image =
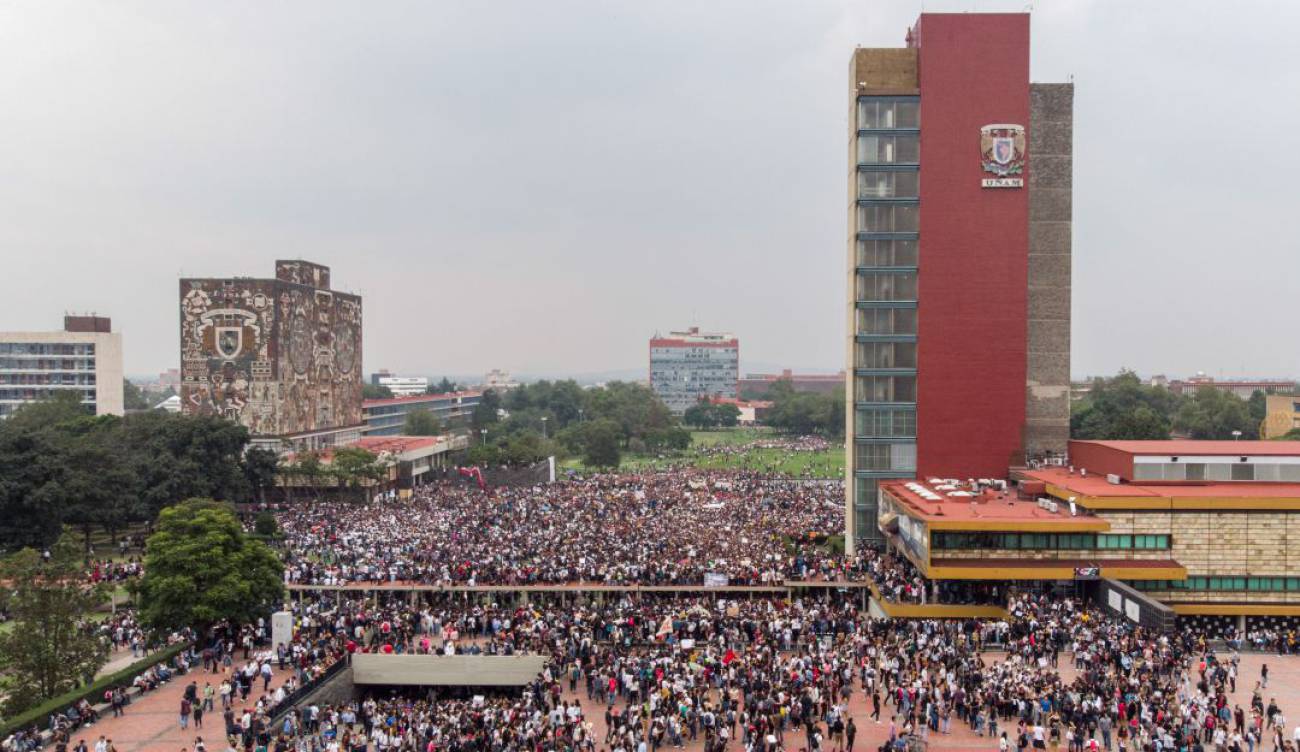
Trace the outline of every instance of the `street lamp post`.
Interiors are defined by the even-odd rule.
[[[547,425],[548,417],[544,416],[541,417],[543,440],[547,439]]]
[[[481,439],[481,443],[485,445],[486,441],[487,429],[483,428],[484,429],[480,429]]]
[[[1243,431],[1238,430],[1234,430],[1230,433],[1234,436],[1234,441],[1239,441]]]

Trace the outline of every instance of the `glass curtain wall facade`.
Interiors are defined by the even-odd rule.
[[[854,323],[851,429],[852,443],[852,515],[856,540],[871,546],[882,537],[876,525],[879,480],[914,477],[916,466],[916,412],[919,190],[919,96],[858,96],[853,113],[856,135],[852,145],[855,189],[852,211],[855,242],[853,263]]]

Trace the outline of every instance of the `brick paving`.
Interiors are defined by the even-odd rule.
[[[188,729],[180,729],[179,711],[185,688],[190,681],[197,681],[200,697],[205,682],[210,681],[216,689],[220,684],[222,674],[195,669],[188,674],[176,677],[156,690],[135,697],[126,708],[125,716],[114,718],[108,710],[99,722],[79,730],[71,736],[71,745],[84,738],[91,749],[101,735],[112,741],[118,752],[174,752],[192,749],[196,736],[202,736],[208,750],[216,752],[225,748],[224,722],[218,696],[215,710],[204,713],[202,729],[196,729],[191,718]],[[261,684],[259,679],[247,703],[234,703],[237,711],[255,704]],[[276,670],[271,688],[281,685],[293,672]]]
[[[208,679],[218,686],[221,676],[199,670],[172,680],[158,690],[136,698],[127,708],[126,715],[117,719],[109,717],[72,735],[72,742],[84,738],[91,747],[101,734],[112,740],[119,752],[174,752],[191,749],[196,736],[202,736],[209,750],[224,749],[223,719],[219,710],[205,714],[204,728],[182,730],[179,725],[178,713],[185,686],[194,679],[201,688]],[[1270,666],[1270,685],[1261,691],[1265,704],[1275,697],[1292,727],[1300,720],[1300,656],[1246,653],[1242,655],[1237,691],[1230,699],[1247,709],[1263,663]],[[882,707],[882,723],[878,725],[870,721],[870,699],[857,687],[849,703],[849,713],[859,728],[855,749],[864,752],[877,749],[888,736],[889,704]],[[928,747],[948,752],[997,750],[997,740],[975,735],[967,726],[954,720],[951,735],[930,734]],[[580,685],[577,693],[564,692],[564,700],[579,700],[589,721],[593,722],[598,743],[605,736],[604,708],[586,697]],[[793,732],[786,735],[786,748],[797,749],[804,746],[801,732]],[[1060,670],[1067,681],[1072,681],[1076,673],[1063,655]],[[703,747],[703,737],[686,744],[687,752],[699,752]],[[281,684],[288,674],[277,670],[272,687]],[[985,659],[990,662],[1002,658],[998,653],[988,653]],[[738,740],[732,742],[731,749],[740,750]],[[246,706],[236,702],[237,710]],[[1009,737],[1013,735],[1013,726],[1008,731]]]

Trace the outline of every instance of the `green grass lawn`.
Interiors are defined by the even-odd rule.
[[[820,478],[838,478],[843,476],[845,458],[842,446],[834,444],[826,450],[817,452],[789,452],[781,449],[751,448],[744,452],[707,455],[697,450],[723,446],[740,446],[764,439],[777,438],[778,434],[769,429],[759,428],[735,428],[713,431],[693,431],[692,448],[680,453],[666,453],[654,456],[624,456],[620,466],[621,471],[661,470],[671,467],[688,466],[703,469],[732,470],[748,470],[779,473],[794,476],[809,475]],[[561,468],[583,472],[587,470],[580,458],[571,458],[561,463]]]

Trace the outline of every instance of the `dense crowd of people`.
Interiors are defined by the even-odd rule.
[[[291,598],[295,629],[289,641],[276,643],[266,619],[203,636],[175,635],[195,645],[105,695],[114,715],[129,713],[130,696],[183,681],[176,721],[197,736],[191,752],[207,752],[201,736],[250,752],[657,752],[664,747],[753,752],[852,752],[860,727],[880,725],[881,752],[907,752],[963,726],[990,749],[1256,752],[1263,749],[1299,751],[1300,725],[1289,733],[1285,714],[1268,689],[1267,666],[1258,678],[1241,676],[1240,647],[1295,652],[1294,633],[1256,629],[1220,646],[1192,628],[1163,634],[1111,616],[1068,594],[1013,589],[1002,583],[930,583],[903,555],[867,550],[850,557],[834,553],[827,540],[843,521],[843,487],[744,472],[670,471],[577,478],[546,486],[486,489],[450,482],[420,488],[411,499],[317,503],[278,512],[287,582],[318,585],[394,583],[520,586],[534,584],[690,585],[691,593],[497,593],[313,590]],[[355,653],[544,656],[545,668],[531,683],[512,690],[375,691],[327,704],[301,702],[300,691]],[[1008,619],[873,619],[858,588],[823,587],[744,595],[702,588],[708,574],[732,584],[870,581],[886,601],[902,603],[996,603],[1007,607]],[[88,702],[49,719],[57,752],[112,752],[111,740],[71,742],[96,713]],[[144,651],[144,633],[128,609],[95,627],[118,650]],[[3,752],[33,752],[39,736],[26,730],[4,741]],[[1251,699],[1236,703],[1239,684]]]
[[[593,583],[659,585],[700,585],[708,573],[724,575],[730,584],[779,584],[786,580],[834,576],[844,563],[808,541],[837,532],[842,524],[843,500],[841,486],[799,483],[737,474],[662,472],[632,475],[601,475],[535,487],[486,489],[450,482],[421,487],[411,500],[368,504],[326,503],[282,512],[277,518],[285,535],[284,556],[290,583],[408,582],[454,584]]]

